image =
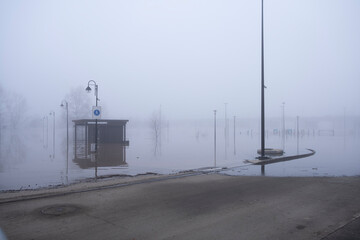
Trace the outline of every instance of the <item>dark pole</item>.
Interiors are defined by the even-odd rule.
[[[224,103],[225,107],[225,125],[224,132],[225,142],[224,140],[225,146],[225,161],[227,158],[227,147],[228,143],[227,128],[227,103]]]
[[[68,175],[68,157],[69,153],[68,155],[69,149],[69,133],[68,118],[68,102],[66,102],[67,119],[67,160],[66,171],[66,175]]]
[[[236,116],[234,116],[234,155],[236,155]]]
[[[285,102],[283,102],[282,105],[282,132],[281,130],[282,134],[282,148],[284,152],[285,150]]]
[[[55,158],[55,112],[53,112],[53,158]]]
[[[45,149],[45,117],[43,117],[43,146]]]
[[[96,118],[95,125],[95,177],[97,180],[97,146],[98,130],[98,124],[97,124],[98,122]]]
[[[95,122],[95,179],[97,179],[97,159],[98,151],[97,153],[98,143],[98,121],[96,117]],[[91,83],[95,86],[95,90],[96,104],[96,108],[98,105],[98,86],[94,80],[89,80],[88,85],[86,89],[86,91],[90,92],[91,91],[90,84]]]
[[[46,150],[48,147],[48,116],[46,116]]]
[[[214,167],[216,167],[216,110],[214,110]]]
[[[297,136],[297,154],[299,154],[299,116],[297,116],[297,121],[296,122],[297,128],[296,132]]]
[[[52,157],[54,160],[55,156],[55,112],[53,111],[48,114],[53,116],[53,152]]]
[[[263,16],[263,0],[262,0],[261,11],[261,158],[264,158],[265,156],[265,109],[264,88],[265,88],[264,81],[264,37]]]
[[[68,155],[69,149],[69,130],[68,121],[69,117],[68,116],[68,102],[65,100],[64,99],[61,103],[60,107],[65,107],[66,109],[66,114],[67,122],[66,126],[67,130],[67,145],[66,150],[67,148],[66,161],[66,176],[68,176],[68,157],[69,153]],[[63,104],[65,101],[65,105]]]
[[[98,143],[98,119],[96,119],[95,124],[95,177],[97,180],[97,165],[98,151],[97,152],[98,145],[97,147]],[[96,108],[98,105],[98,86],[99,85],[95,84],[95,88],[96,102]]]

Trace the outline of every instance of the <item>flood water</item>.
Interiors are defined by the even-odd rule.
[[[156,137],[150,124],[129,122],[127,126],[127,139],[130,143],[128,147],[114,146],[106,146],[105,154],[98,162],[97,173],[98,177],[117,175],[132,175],[151,173],[167,174],[181,171],[206,167],[229,167],[221,173],[231,175],[261,175],[260,166],[250,165],[243,160],[253,160],[257,156],[256,152],[260,145],[260,136],[257,129],[238,124],[235,131],[235,136],[232,126],[226,131],[220,122],[216,129],[216,161],[214,157],[214,126],[212,120],[206,121],[181,121],[164,123],[161,129],[161,134]],[[56,129],[55,136],[52,128],[47,129],[46,134],[43,128],[39,127],[24,131],[2,131],[0,167],[0,190],[10,190],[29,189],[67,184],[95,177],[94,163],[89,160],[79,160],[74,157],[74,149],[73,132],[70,128],[69,155],[67,164],[66,131],[64,127]],[[341,129],[333,129],[329,131],[313,128],[300,129],[299,136],[291,131],[283,138],[277,129],[268,130],[266,136],[266,147],[277,148],[285,147],[285,155],[289,156],[299,154],[308,153],[307,148],[315,150],[316,154],[311,157],[273,164],[266,165],[265,176],[353,176],[360,175],[360,137],[359,128],[355,128],[345,132]]]

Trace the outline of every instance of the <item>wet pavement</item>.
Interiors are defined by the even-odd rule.
[[[38,194],[36,198],[21,201],[21,196],[17,200],[0,203],[0,226],[10,239],[212,239],[338,239],[335,234],[350,232],[355,239],[359,238],[359,232],[355,230],[360,216],[360,202],[355,200],[360,198],[360,177],[318,177],[314,178],[286,177],[229,176],[211,173],[207,174],[199,174],[193,176],[185,175],[162,176],[158,175],[147,176],[142,178],[114,179],[107,181],[87,183],[81,187],[74,185],[59,189],[34,191],[28,195]],[[55,191],[56,195],[47,195],[47,191]],[[10,195],[17,193],[5,193]]]

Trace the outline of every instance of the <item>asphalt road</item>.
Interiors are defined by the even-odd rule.
[[[355,239],[360,239],[359,223],[360,209],[360,177],[318,178],[294,178],[225,176],[216,174],[202,175],[156,181],[96,190],[22,201],[0,203],[0,226],[10,240],[17,239],[172,239],[290,239],[341,239],[342,233]]]

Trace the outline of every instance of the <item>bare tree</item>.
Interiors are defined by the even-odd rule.
[[[154,145],[154,153],[155,157],[159,152],[161,155],[161,115],[160,111],[154,111],[151,118],[150,125],[152,132],[153,133],[151,133]]]
[[[7,104],[7,114],[8,114],[10,118],[10,122],[9,124],[11,129],[16,129],[20,126],[25,122],[26,116],[27,104],[25,98],[17,94],[13,93],[9,97]]]
[[[66,95],[65,99],[68,103],[69,113],[69,117],[71,120],[78,119],[83,119],[90,118],[91,116],[91,106],[92,106],[90,97],[89,95],[82,86],[78,86],[78,87],[71,89],[70,93]]]
[[[25,121],[26,111],[26,103],[25,99],[21,96],[14,93],[10,93],[6,91],[0,86],[0,160],[9,152],[13,151],[17,147],[21,145],[19,144],[15,146],[13,141],[11,140],[19,138],[16,134],[15,130],[19,128],[23,125]],[[0,168],[2,168],[3,161],[0,161]]]
[[[0,85],[0,129],[16,129],[24,122],[26,114],[26,111],[27,107],[25,98],[15,93],[11,93],[4,91],[2,87]]]

